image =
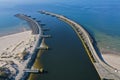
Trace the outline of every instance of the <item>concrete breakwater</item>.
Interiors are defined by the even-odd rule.
[[[35,37],[35,42],[33,46],[32,45],[33,49],[29,52],[31,53],[31,57],[27,60],[26,66],[24,70],[28,69],[32,69],[31,68],[34,62],[37,55],[38,49],[37,49],[40,45],[42,37],[40,36],[44,34],[43,33],[41,27],[38,22],[29,16],[22,14],[16,14],[15,16],[28,22],[28,24],[29,24],[32,31],[32,34],[35,35],[36,39]],[[24,74],[20,77],[18,77],[20,78],[16,80],[25,80],[28,76],[30,74],[24,71]]]
[[[50,16],[55,17],[69,24],[70,26],[71,24],[71,26],[75,31],[82,41],[84,46],[85,47],[87,52],[89,56],[91,61],[93,64],[95,68],[99,74],[102,80],[103,78],[103,80],[106,79],[110,79],[119,80],[120,78],[120,71],[119,71],[116,69],[107,64],[101,60],[97,54],[97,52],[96,52],[92,43],[91,37],[90,36],[86,30],[81,26],[75,22],[61,15],[56,14],[49,12],[44,11],[40,11],[40,13],[48,15],[52,15]]]

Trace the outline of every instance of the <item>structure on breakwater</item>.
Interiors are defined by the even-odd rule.
[[[120,71],[109,65],[105,63],[105,62],[100,59],[93,45],[93,43],[92,39],[86,30],[81,26],[75,22],[61,15],[55,14],[50,12],[42,11],[38,11],[42,14],[44,14],[49,15],[53,17],[55,17],[69,24],[70,26],[71,24],[71,26],[75,31],[83,43],[84,46],[87,52],[90,59],[99,75],[101,79],[106,80],[120,80]]]
[[[27,69],[23,70],[24,72],[33,73],[39,73],[39,69]]]
[[[39,48],[38,46],[38,49],[45,50],[49,49],[48,48],[48,47],[45,43],[45,39],[43,38],[41,43],[40,46]]]

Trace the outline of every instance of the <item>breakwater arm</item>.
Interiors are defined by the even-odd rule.
[[[33,34],[42,34],[42,30],[40,26],[36,20],[33,19],[35,18],[32,18],[29,16],[22,14],[16,14],[15,16],[28,22],[28,24],[29,24]]]
[[[16,80],[26,80],[29,74],[29,72],[33,71],[34,72],[35,71],[36,73],[36,70],[31,70],[31,68],[34,62],[37,55],[38,49],[36,48],[40,47],[41,39],[42,38],[41,35],[43,35],[43,32],[41,27],[37,21],[33,18],[30,17],[32,16],[28,16],[23,14],[16,14],[15,16],[23,20],[27,21],[30,26],[30,27],[32,31],[32,33],[35,37],[33,38],[35,38],[35,42],[33,46],[32,44],[32,48],[30,52],[31,56],[25,63],[26,63],[25,66],[24,70],[22,72],[24,73],[22,75],[17,77]],[[26,71],[27,69],[28,73]]]
[[[111,66],[102,61],[99,57],[92,43],[91,37],[90,36],[86,30],[80,25],[64,16],[49,12],[45,11],[39,11],[40,13],[52,16],[53,17],[55,17],[67,23],[72,27],[79,37],[83,43],[84,46],[87,52],[89,57],[95,68],[99,74],[101,78],[101,79],[106,80],[112,79],[115,80],[120,80],[120,71],[119,71]]]

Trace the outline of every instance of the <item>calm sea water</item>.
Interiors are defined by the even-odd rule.
[[[0,31],[1,33],[2,29],[6,30],[11,28],[15,28],[18,25],[19,21],[12,16],[17,13],[22,13],[35,14],[36,11],[41,10],[46,10],[54,12],[65,15],[66,16],[78,22],[86,27],[91,30],[91,28],[93,28],[110,35],[115,35],[120,36],[120,27],[119,29],[120,21],[120,10],[119,12],[120,6],[120,1],[118,0],[91,0],[93,1],[85,0],[81,0],[59,1],[52,0],[51,2],[47,0],[44,1],[44,4],[43,1],[36,0],[37,3],[29,4],[29,1],[28,4],[23,2],[23,4],[16,3],[15,4],[13,0],[11,3],[13,4],[9,5],[7,4],[10,4],[6,2],[6,4],[4,3],[5,4],[1,5],[0,11],[1,9],[0,16]]]
[[[51,0],[52,1],[47,0],[41,1],[43,0],[38,0],[34,1],[30,0],[22,1],[13,0],[9,1],[5,0],[1,0],[0,3],[0,35],[4,35],[5,34],[14,32],[23,30],[22,29],[22,28],[27,26],[24,22],[18,19],[13,16],[14,15],[17,13],[23,13],[31,15],[36,16],[38,10],[44,10],[51,11],[57,13],[62,14],[81,24],[89,30],[95,37],[97,41],[105,43],[108,42],[109,39],[114,39],[110,41],[109,42],[109,43],[104,46],[109,46],[112,48],[119,48],[116,50],[120,50],[119,46],[120,44],[119,40],[120,38],[120,10],[120,1],[118,0],[90,0],[92,1],[86,0],[74,0],[64,1],[66,0],[61,1]],[[105,40],[102,39],[102,36],[99,37],[99,33],[105,36]],[[109,38],[106,37],[110,36],[109,37]]]

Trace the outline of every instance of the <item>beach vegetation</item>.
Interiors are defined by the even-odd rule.
[[[9,77],[10,73],[10,70],[6,68],[2,67],[0,67],[0,79],[3,79],[4,77],[4,79]]]

